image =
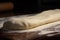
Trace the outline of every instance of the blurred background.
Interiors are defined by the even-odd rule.
[[[5,17],[17,15],[29,14],[33,14],[41,12],[45,10],[54,9],[60,9],[60,0],[0,0],[0,17]]]

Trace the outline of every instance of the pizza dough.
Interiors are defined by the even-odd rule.
[[[24,17],[14,18],[9,18],[9,20],[4,23],[4,25],[3,29],[6,30],[21,30],[30,29],[43,25],[57,21],[60,21],[60,9],[56,9],[54,10],[48,10],[41,13],[36,14],[36,15]]]

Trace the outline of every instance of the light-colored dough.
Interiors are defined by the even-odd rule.
[[[39,26],[50,23],[57,21],[60,21],[60,9],[56,9],[54,10],[48,10],[41,13],[39,13],[33,16],[24,17],[16,18],[10,18],[6,23],[5,21],[3,29],[10,30],[18,30],[22,29],[20,30],[25,29],[29,29],[34,28],[38,26]]]

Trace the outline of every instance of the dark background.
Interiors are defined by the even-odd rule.
[[[15,11],[16,12],[23,13],[27,12],[25,13],[36,13],[44,10],[53,9],[60,8],[60,0],[16,0],[14,1],[15,9],[14,7]]]
[[[36,13],[46,10],[53,9],[57,9],[58,8],[59,10],[60,6],[60,0],[0,0],[1,4],[3,2],[12,2],[14,5],[14,9],[11,11],[15,13],[13,14],[17,14],[15,15],[20,14],[27,14]],[[12,12],[10,11],[5,11],[8,12]]]

